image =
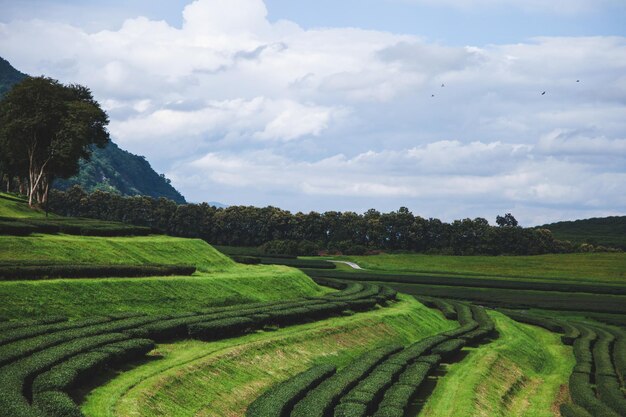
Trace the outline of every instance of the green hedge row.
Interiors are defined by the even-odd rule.
[[[17,265],[11,266],[0,266],[0,280],[35,280],[57,278],[94,278],[127,277],[170,276],[175,275],[188,276],[193,274],[196,270],[195,266],[179,265],[96,265],[74,264],[61,265],[21,266]]]
[[[289,417],[291,411],[296,403],[306,395],[309,391],[334,374],[336,370],[335,366],[325,365],[318,365],[293,377],[282,383],[272,387],[266,391],[249,406],[245,417]]]
[[[108,322],[112,320],[110,317],[96,317],[92,318],[70,321],[61,321],[56,323],[46,324],[40,324],[34,323],[30,325],[16,328],[0,333],[0,346],[20,340],[64,330],[74,329]]]
[[[40,351],[44,351],[71,340],[79,340],[83,338],[113,333],[123,332],[140,327],[148,323],[161,320],[166,316],[148,316],[119,320],[55,332],[17,341],[0,346],[0,366],[6,365],[25,357],[31,356]]]
[[[593,417],[620,417],[620,415],[614,411],[607,405],[597,398],[590,381],[588,374],[574,372],[571,375],[569,381],[570,394],[573,401],[578,405],[586,409]]]
[[[2,395],[0,395],[0,410],[13,417],[31,417],[34,413],[29,403],[30,383],[34,377],[49,370],[54,366],[66,360],[75,355],[87,352],[103,345],[127,339],[129,336],[119,333],[109,333],[107,334],[77,339],[34,353],[27,357],[13,362],[0,369],[0,387],[2,387]]]
[[[583,408],[575,404],[564,403],[560,407],[561,417],[593,417],[588,411]]]
[[[626,387],[626,333],[623,329],[619,329],[614,331],[616,339],[613,349],[613,361],[617,372],[621,380],[623,387]]]
[[[374,368],[392,354],[402,349],[401,346],[392,345],[380,348],[376,350],[368,352],[355,360],[331,377],[327,379],[310,392],[300,401],[296,404],[290,417],[323,417],[330,414],[339,399],[357,384],[361,380]]]
[[[362,271],[357,272],[317,270],[307,270],[306,273],[314,277],[320,277],[367,282],[378,282],[406,284],[434,285],[456,287],[510,290],[529,290],[547,292],[562,292],[585,293],[616,295],[626,295],[626,289],[623,285],[607,284],[581,284],[565,283],[557,281],[549,282],[531,279],[523,280],[506,280],[489,277],[468,277],[432,275],[434,276],[398,274],[384,274]],[[465,299],[461,295],[453,298]]]
[[[3,332],[9,331],[20,328],[30,327],[32,326],[49,324],[61,322],[69,320],[68,318],[63,316],[52,316],[47,318],[35,320],[31,319],[25,320],[3,320],[0,324],[0,332],[5,333]]]
[[[277,265],[283,265],[292,267],[296,268],[315,269],[324,269],[328,270],[336,268],[336,264],[324,260],[306,259],[299,259],[268,257],[260,257],[260,264]]]
[[[143,339],[131,339],[102,346],[92,351],[77,355],[45,372],[36,377],[32,385],[32,401],[34,406],[49,415],[56,417],[71,415],[82,416],[79,406],[72,401],[67,394],[69,390],[80,385],[85,380],[90,379],[91,375],[100,371],[105,367],[140,358],[154,348],[154,341]],[[51,410],[58,414],[49,414]]]
[[[82,235],[107,237],[118,236],[143,236],[151,234],[153,230],[147,227],[135,226],[122,223],[101,221],[92,219],[71,218],[49,219],[12,218],[0,217],[0,234],[21,236],[25,236],[34,233],[41,233],[50,234],[61,233],[73,235]]]

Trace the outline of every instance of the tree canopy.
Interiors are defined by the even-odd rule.
[[[12,87],[0,103],[0,166],[9,187],[13,179],[17,179],[21,191],[29,196],[29,204],[46,202],[49,187],[54,178],[68,178],[78,173],[80,159],[90,159],[90,145],[103,147],[111,141],[106,127],[109,121],[107,114],[103,111],[88,88],[77,84],[64,85],[55,80],[44,77],[29,77]]]

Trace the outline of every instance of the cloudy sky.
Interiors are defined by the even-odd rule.
[[[218,201],[228,204],[272,205],[295,211],[350,210],[360,212],[372,207],[386,212],[404,205],[419,215],[447,220],[481,216],[493,222],[496,215],[511,211],[526,226],[558,220],[626,214],[626,6],[623,0],[247,0],[116,0],[108,1],[80,0],[0,0],[0,55],[24,72],[88,85],[109,114],[111,138],[123,148],[147,157],[157,171],[165,173],[189,201]]]

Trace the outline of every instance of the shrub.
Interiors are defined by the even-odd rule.
[[[386,406],[380,408],[374,413],[373,417],[404,417],[404,409],[400,408],[396,406]]]
[[[311,368],[293,377],[282,383],[270,388],[266,391],[249,406],[245,417],[288,417],[291,410],[298,401],[305,396],[307,392],[335,373],[336,368],[328,365],[319,365]]]
[[[563,404],[560,406],[560,410],[562,417],[594,417],[588,413],[585,409],[575,404]]]
[[[436,346],[432,349],[432,353],[439,355],[443,358],[448,358],[456,353],[461,350],[464,345],[465,345],[465,341],[461,339],[451,339]]]
[[[49,391],[38,394],[34,400],[33,405],[46,416],[73,417],[84,417],[84,416],[79,407],[66,393],[58,391]],[[34,413],[29,415],[34,416]],[[27,414],[21,414],[25,416]]]
[[[353,387],[375,367],[392,354],[400,350],[400,346],[391,345],[368,352],[361,356],[331,377],[324,381],[296,404],[290,417],[322,417],[330,413],[339,398],[349,391]]]
[[[334,417],[367,417],[367,406],[363,404],[357,403],[343,403],[337,405],[334,410]]]
[[[586,409],[589,413],[595,417],[618,417],[620,416],[596,397],[587,375],[579,373],[572,373],[569,380],[570,393],[572,400],[578,405]]]
[[[261,258],[257,257],[250,256],[236,255],[230,255],[230,258],[234,260],[234,261],[238,263],[252,265],[256,265],[261,263]]]
[[[596,378],[596,385],[599,398],[607,405],[620,415],[626,416],[626,400],[620,388],[620,384],[617,378],[612,376],[598,375]]]
[[[192,275],[196,270],[195,266],[175,265],[105,265],[65,264],[63,265],[11,266],[0,266],[0,280],[33,280],[49,278],[82,278],[127,277],[162,276],[179,275]]]
[[[252,330],[257,323],[252,319],[245,317],[236,317],[225,319],[212,321],[203,323],[193,324],[188,327],[190,337],[207,341],[213,340],[217,340],[238,335],[244,334]]]

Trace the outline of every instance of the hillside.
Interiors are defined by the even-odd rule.
[[[69,179],[55,181],[54,188],[64,190],[74,185],[79,185],[87,192],[98,190],[106,191],[130,196],[135,195],[144,195],[156,198],[164,197],[179,203],[185,203],[184,197],[172,186],[167,178],[156,173],[145,158],[128,152],[118,147],[115,143],[111,142],[105,149],[93,148],[91,160],[87,162],[83,161],[78,175]]]
[[[144,195],[156,198],[163,197],[170,199],[178,203],[185,203],[184,197],[172,186],[167,178],[155,172],[145,158],[120,149],[115,143],[111,142],[108,146],[103,149],[94,148],[91,160],[82,162],[79,174],[67,180],[56,180],[54,188],[65,189],[75,185],[80,185],[85,191],[104,190],[126,195]],[[0,99],[14,85],[27,76],[11,66],[9,62],[0,57]]]
[[[540,226],[538,228],[549,229],[558,240],[567,240],[577,243],[589,243],[595,245],[601,245],[626,250],[626,216],[609,216],[611,217],[585,219],[581,220],[557,222]]]

